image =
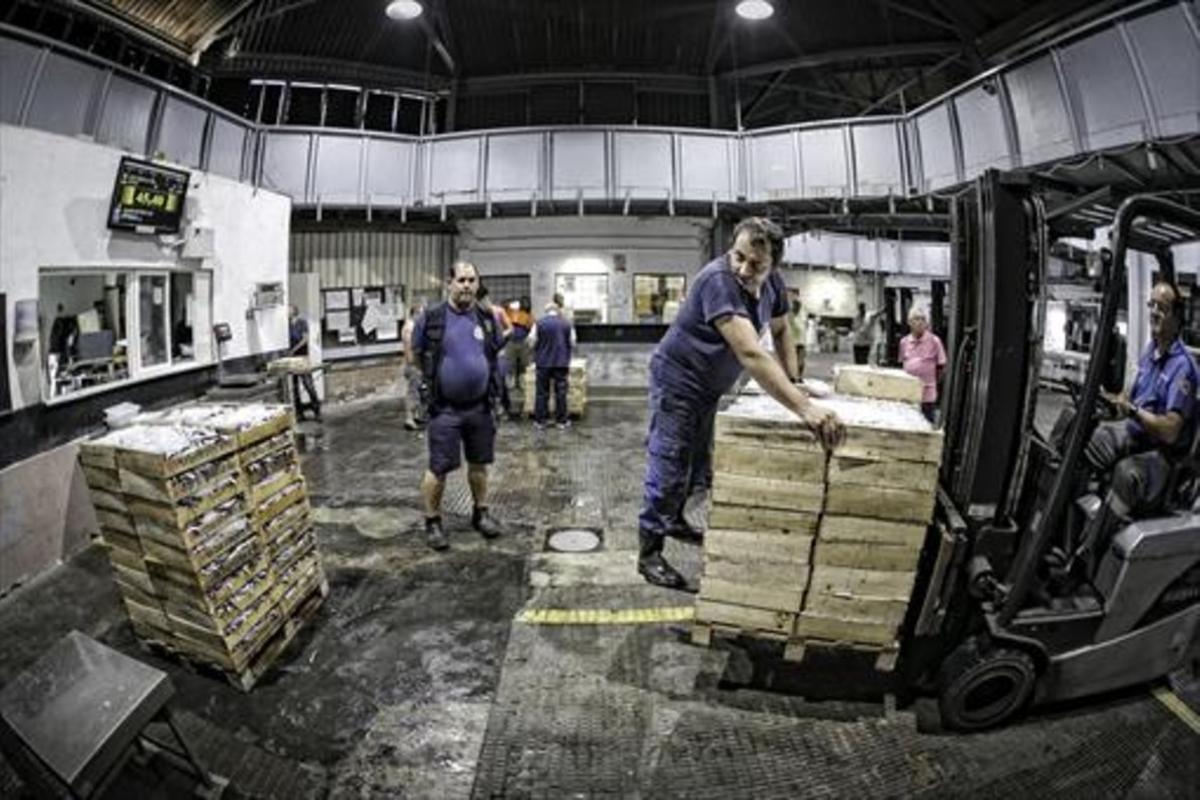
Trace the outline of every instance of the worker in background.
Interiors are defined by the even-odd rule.
[[[665,535],[700,536],[682,520],[682,512],[690,492],[711,488],[711,458],[714,419],[720,397],[733,386],[744,368],[769,394],[798,417],[830,449],[845,435],[843,425],[834,413],[810,401],[806,392],[791,383],[798,379],[794,346],[787,320],[787,295],[781,276],[774,268],[783,253],[783,234],[778,225],[761,218],[748,218],[736,225],[732,248],[700,270],[679,314],[656,349],[650,363],[650,420],[643,505],[639,518],[639,572],[648,583],[676,589],[688,589],[686,579],[662,557]],[[769,326],[775,346],[774,358],[766,353],[759,342],[760,331]]]
[[[477,301],[482,308],[494,315],[501,332],[502,341],[506,344],[513,331],[513,326],[503,305],[495,305],[490,301],[488,288],[481,282],[477,295]],[[500,405],[505,415],[511,419],[514,415],[507,383],[508,366],[506,358],[500,358],[497,363],[498,369],[497,381],[500,394]]]
[[[870,312],[866,310],[865,304],[859,302],[853,336],[853,351],[854,363],[858,365],[864,365],[869,363],[872,349],[875,341],[876,321],[882,312],[882,308]]]
[[[1112,470],[1111,484],[1101,509],[1090,522],[1075,555],[1087,564],[1106,552],[1111,537],[1135,515],[1148,513],[1161,505],[1173,463],[1189,451],[1195,434],[1195,394],[1200,378],[1200,369],[1180,337],[1183,319],[1183,298],[1177,286],[1162,280],[1153,287],[1148,305],[1152,339],[1141,355],[1131,391],[1116,395],[1100,390],[1124,419],[1100,424],[1090,438],[1084,453],[1088,465],[1100,475]]]
[[[425,542],[435,550],[446,550],[449,545],[442,523],[440,511],[447,474],[458,468],[464,455],[467,462],[467,479],[474,503],[472,526],[489,540],[502,534],[503,529],[487,509],[488,465],[494,461],[495,424],[492,411],[498,392],[497,359],[503,341],[495,316],[477,305],[479,273],[472,263],[459,260],[449,268],[448,300],[431,306],[419,319],[412,335],[414,355],[418,358],[429,396],[429,415],[426,429],[429,463],[420,486],[425,508]]]
[[[669,325],[677,318],[686,291],[682,289],[678,297],[668,295],[662,304],[661,323]]]
[[[505,349],[505,357],[508,369],[512,376],[513,387],[521,396],[514,399],[517,409],[523,407],[527,388],[524,383],[525,373],[531,361],[530,348],[527,340],[535,321],[531,311],[531,304],[529,296],[523,296],[515,306],[510,306],[509,318],[513,328]]]
[[[572,351],[576,343],[575,327],[563,314],[563,295],[555,293],[552,302],[545,307],[545,313],[536,323],[528,339],[529,345],[533,348],[536,371],[535,428],[539,430],[544,429],[548,421],[548,404],[551,385],[554,389],[556,425],[564,430],[570,427],[567,401],[569,368]]]
[[[802,380],[805,371],[807,351],[807,341],[806,318],[803,309],[798,289],[788,288],[789,305],[787,316],[787,321],[795,350],[796,358],[796,376]]]
[[[401,328],[401,335],[404,351],[404,368],[403,373],[406,383],[405,421],[403,426],[410,431],[415,431],[423,427],[425,420],[425,404],[421,400],[422,382],[421,368],[413,353],[412,337],[416,322],[423,310],[422,305],[414,304],[409,309],[409,313]]]
[[[947,361],[944,347],[939,337],[928,328],[928,320],[924,311],[914,306],[910,311],[908,317],[909,334],[903,337],[899,344],[899,357],[904,370],[920,380],[922,384],[921,412],[931,424],[936,424],[938,400],[938,385]]]
[[[303,412],[305,408],[311,409],[316,420],[321,421],[321,405],[311,372],[307,370],[291,374],[293,397],[298,419],[303,419]],[[300,316],[297,305],[289,305],[289,355],[307,357],[309,353],[309,327],[307,321]],[[298,387],[302,387],[309,400],[308,404],[302,404]]]

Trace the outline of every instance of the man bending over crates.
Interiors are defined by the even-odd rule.
[[[720,396],[731,389],[744,367],[766,392],[795,414],[830,449],[844,437],[844,426],[833,412],[810,401],[807,393],[791,383],[798,378],[795,349],[787,321],[788,297],[781,275],[773,269],[783,253],[783,234],[778,225],[761,218],[747,218],[735,226],[733,248],[700,270],[674,322],[656,349],[650,364],[650,419],[643,507],[639,517],[639,573],[650,583],[674,589],[687,589],[687,580],[661,556],[666,534],[696,539],[703,533],[689,529],[681,514],[690,493],[711,487],[714,420]],[[759,336],[768,323],[774,340],[774,357],[761,346]]]
[[[498,395],[497,357],[503,343],[495,315],[477,305],[479,278],[476,266],[461,260],[451,266],[448,281],[448,301],[431,305],[416,323],[412,338],[414,355],[420,360],[428,395],[428,421],[425,428],[430,461],[421,486],[425,509],[426,544],[438,551],[450,547],[439,515],[447,474],[458,468],[465,453],[468,481],[474,504],[472,526],[489,540],[503,533],[500,524],[489,514],[487,504],[487,465],[493,462],[496,430],[493,412]]]

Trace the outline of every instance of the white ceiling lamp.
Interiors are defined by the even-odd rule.
[[[393,0],[386,8],[385,12],[389,18],[399,20],[411,20],[420,16],[424,10],[422,4],[416,0]]]
[[[756,21],[766,19],[770,17],[774,14],[774,6],[767,0],[741,0],[737,5],[735,9],[737,14],[744,19]]]

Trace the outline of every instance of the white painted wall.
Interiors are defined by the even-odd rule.
[[[256,312],[250,320],[246,314],[257,282],[287,282],[290,201],[287,197],[216,176],[193,171],[185,218],[215,229],[213,257],[202,259],[181,259],[178,248],[161,245],[157,237],[107,230],[106,218],[121,151],[95,143],[31,129],[0,125],[0,291],[7,293],[7,342],[13,343],[15,302],[38,297],[38,271],[42,267],[208,269],[213,273],[213,321],[229,321],[235,336],[226,348],[229,358],[282,349],[287,343],[287,306]],[[36,391],[22,393],[15,364],[6,356],[15,409],[39,401]]]
[[[608,276],[609,323],[633,323],[632,276],[641,273],[660,273],[694,275],[709,260],[712,220],[698,218],[643,218],[618,216],[464,220],[459,224],[458,257],[476,263],[482,275],[527,274],[531,276],[531,300],[536,315],[553,296],[556,274],[564,271],[564,263],[576,259],[597,259]],[[625,256],[625,272],[615,270],[613,257],[619,253]]]

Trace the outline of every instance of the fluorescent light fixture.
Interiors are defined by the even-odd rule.
[[[386,8],[385,12],[389,18],[400,20],[411,20],[420,16],[424,10],[422,4],[416,0],[393,0]]]
[[[737,14],[741,17],[748,20],[762,20],[771,17],[774,13],[774,9],[771,3],[766,0],[742,0],[737,5],[735,9]]]

